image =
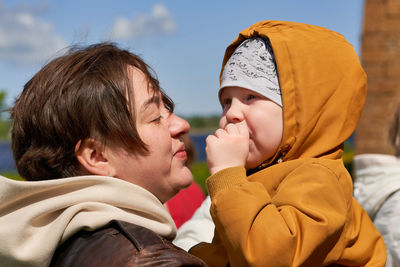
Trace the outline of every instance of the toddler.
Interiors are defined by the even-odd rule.
[[[227,48],[223,62],[219,98],[223,109],[218,130],[207,138],[207,160],[211,176],[206,182],[211,199],[211,214],[216,227],[212,244],[202,243],[192,248],[189,252],[202,258],[211,266],[309,266],[385,266],[386,254],[383,240],[366,213],[352,196],[352,180],[342,161],[343,145],[355,129],[363,106],[366,93],[366,77],[353,48],[342,35],[324,28],[305,24],[277,21],[262,21],[241,32],[234,42]]]

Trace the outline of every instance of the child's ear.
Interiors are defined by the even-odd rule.
[[[84,169],[91,174],[97,175],[108,176],[115,176],[115,170],[110,162],[109,157],[105,150],[105,146],[98,141],[93,139],[87,139],[83,141],[79,140],[75,147],[75,154],[78,161]]]

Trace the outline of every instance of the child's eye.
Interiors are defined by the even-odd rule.
[[[230,105],[232,103],[232,99],[230,99],[226,98],[228,99],[224,99],[223,98],[222,103],[223,106]]]
[[[255,95],[248,95],[247,98],[247,100],[252,100],[257,98],[257,96]]]
[[[222,107],[226,107],[226,106],[231,104],[232,102],[232,100],[230,99],[224,99],[220,102],[222,103]]]

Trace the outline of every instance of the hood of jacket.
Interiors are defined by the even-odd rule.
[[[56,247],[81,229],[96,229],[107,224],[110,220],[120,220],[145,227],[171,240],[175,237],[176,229],[174,222],[163,204],[151,193],[140,187],[116,178],[97,176],[83,176],[34,182],[16,181],[0,176],[0,261],[2,266],[48,266]]]
[[[356,127],[365,101],[366,91],[366,75],[360,64],[359,59],[352,45],[340,34],[322,27],[283,21],[262,21],[240,32],[238,37],[226,50],[222,66],[222,70],[237,46],[245,39],[257,36],[261,36],[270,41],[277,66],[277,71],[282,94],[284,127],[282,140],[279,149],[269,163],[279,158],[284,161],[309,157],[318,158],[337,159],[341,157],[343,152],[343,144],[351,135]]]

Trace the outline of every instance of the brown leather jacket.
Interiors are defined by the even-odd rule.
[[[81,231],[59,246],[55,252],[50,266],[63,267],[83,266],[88,267],[92,266],[97,267],[105,266],[109,267],[152,266],[207,266],[204,262],[172,244],[172,243],[149,229],[136,225],[121,221],[114,220],[107,225],[95,231]]]

